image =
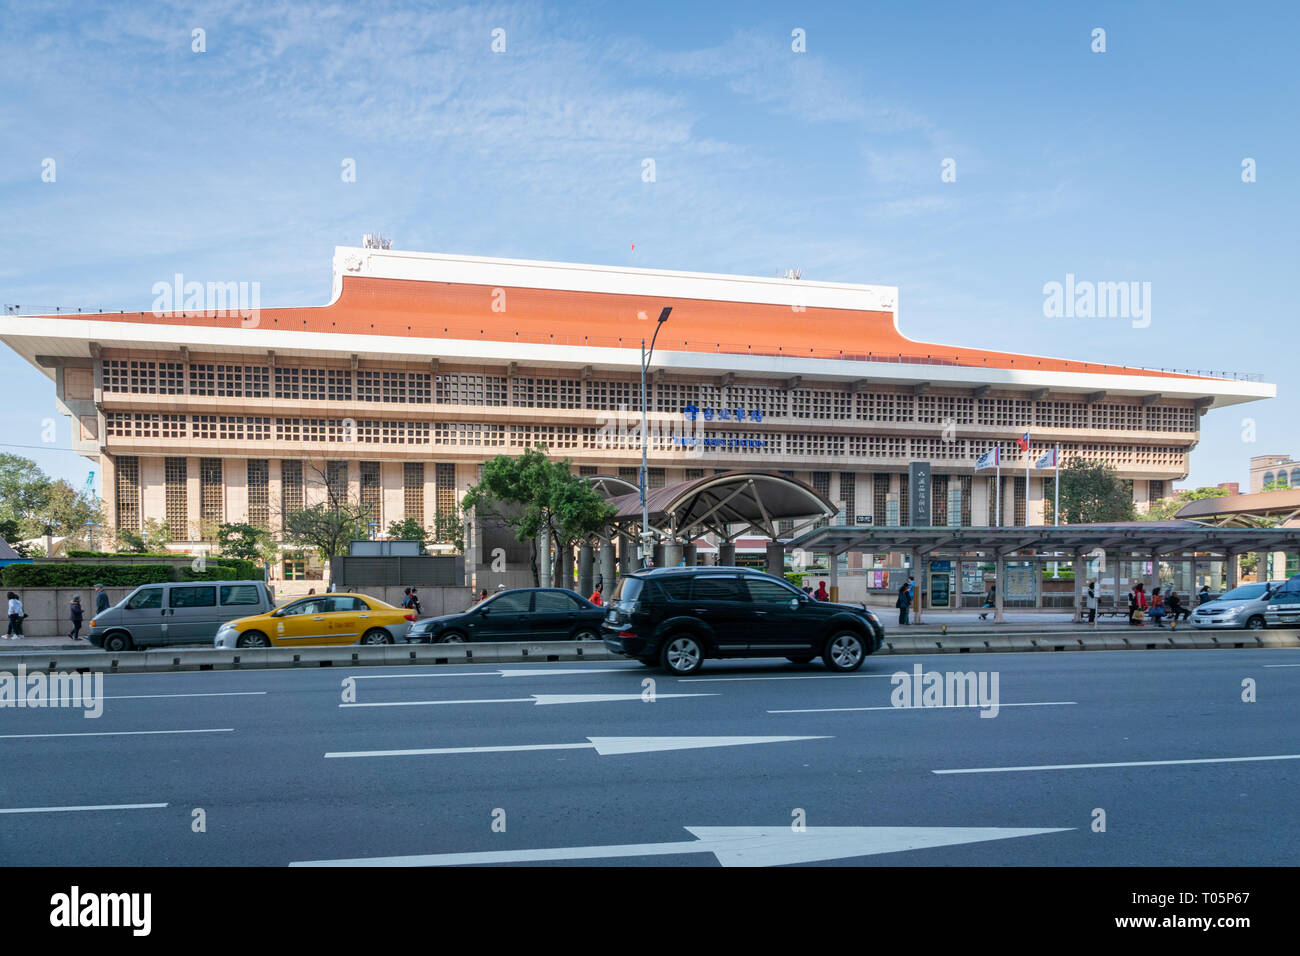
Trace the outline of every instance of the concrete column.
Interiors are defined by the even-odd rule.
[[[683,546],[683,554],[685,558],[686,565],[690,567],[697,566],[698,562],[698,547],[693,544],[688,544]]]
[[[638,567],[636,552],[638,544],[634,538],[624,535],[619,537],[618,542],[619,574],[623,576],[629,574]]]
[[[663,542],[657,542],[653,545],[652,552],[652,560],[655,567],[664,567],[664,552],[665,546]]]
[[[829,586],[830,600],[837,603],[839,599],[838,565],[838,555],[834,553],[829,554]]]
[[[166,503],[164,469],[164,458],[156,456],[140,456],[138,467],[140,491],[141,526],[151,518],[161,522],[166,520]],[[173,540],[184,540],[183,529],[170,529]]]
[[[537,537],[537,558],[539,581],[539,587],[552,587],[551,537],[549,529],[544,529]]]
[[[1005,555],[999,551],[996,556],[995,579],[995,603],[993,619],[993,623],[1001,623],[1005,620],[1003,614],[1005,591]]]
[[[1151,570],[1147,577],[1146,589],[1149,603],[1155,587],[1160,586],[1160,551],[1154,550],[1150,554]]]
[[[730,567],[735,565],[736,545],[732,542],[723,542],[719,544],[717,559],[717,565]]]
[[[1075,581],[1074,592],[1075,596],[1074,601],[1075,606],[1073,620],[1077,623],[1082,622],[1084,618],[1084,596],[1086,592],[1086,580],[1087,568],[1085,552],[1080,548],[1076,548],[1074,555],[1074,573]]]
[[[599,564],[603,595],[607,601],[613,590],[617,576],[615,547],[612,539],[601,540],[599,555]]]
[[[281,511],[282,493],[282,479],[281,458],[269,458],[268,463],[268,522],[270,531],[277,534],[283,530],[283,515]]]
[[[989,492],[985,475],[976,473],[973,480],[970,503],[971,507],[971,522],[973,526],[987,526],[993,524],[988,517],[990,510]]]
[[[1036,559],[1032,559],[1031,564],[1035,597],[1035,609],[1040,611],[1043,607],[1043,573],[1044,567],[1042,563]]]
[[[402,520],[405,514],[404,493],[404,474],[402,461],[383,460],[380,464],[380,481],[381,515],[378,527],[378,532],[383,533],[391,522]],[[304,481],[306,481],[308,469],[304,467]]]
[[[766,547],[766,572],[775,576],[782,577],[784,573],[785,546],[779,542],[771,542]]]
[[[678,542],[677,541],[667,542],[662,546],[662,554],[663,562],[662,566],[667,567],[677,567],[684,557],[684,546]]]
[[[225,498],[224,502],[225,520],[231,523],[246,523],[248,519],[248,480],[246,459],[227,458],[223,462],[223,481],[225,485]]]
[[[560,548],[557,586],[571,590],[575,587],[574,578],[574,550],[571,544],[566,543]]]
[[[1225,565],[1226,589],[1231,590],[1237,586],[1238,574],[1238,555],[1233,551],[1230,550],[1225,553]]]
[[[1126,607],[1127,601],[1121,589],[1121,572],[1120,568],[1121,558],[1120,553],[1111,551],[1107,554],[1106,559],[1110,566],[1116,607],[1121,608]]]
[[[578,592],[583,598],[590,596],[594,589],[594,556],[591,544],[588,539],[584,539],[579,545],[578,554],[578,582],[577,586]]]
[[[930,554],[921,554],[916,551],[912,551],[912,573],[916,579],[913,594],[911,621],[916,624],[922,623],[924,612],[924,597],[928,584],[928,572],[930,561]]]

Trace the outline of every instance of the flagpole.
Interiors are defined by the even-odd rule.
[[[1055,524],[1059,526],[1060,522],[1060,507],[1059,503],[1060,491],[1060,445],[1057,443],[1054,456],[1055,466],[1055,495],[1054,508]]]
[[[1001,497],[1000,464],[1000,444],[995,447],[995,467],[996,471],[995,484],[996,505],[995,516],[995,526],[1001,527],[1001,511],[1000,507]]]

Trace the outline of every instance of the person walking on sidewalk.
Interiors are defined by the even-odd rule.
[[[1152,593],[1150,615],[1154,621],[1156,627],[1163,627],[1163,618],[1165,614],[1164,597],[1162,596],[1160,587],[1155,587]]]
[[[74,595],[70,608],[70,617],[72,626],[72,630],[69,635],[69,639],[76,640],[82,639],[79,634],[82,625],[84,614],[79,595]]]
[[[8,600],[7,610],[8,614],[8,627],[6,639],[19,639],[23,638],[22,621],[25,616],[21,599],[15,592],[10,591],[7,596]]]
[[[996,583],[990,583],[986,596],[985,601],[981,608],[981,612],[979,615],[980,620],[986,620],[988,611],[995,609],[996,595]]]
[[[94,584],[95,614],[98,614],[106,610],[110,607],[110,600],[102,584]]]
[[[1088,612],[1088,624],[1095,626],[1097,613],[1099,604],[1096,592],[1096,581],[1089,581],[1087,585],[1087,590],[1085,596],[1085,601]]]

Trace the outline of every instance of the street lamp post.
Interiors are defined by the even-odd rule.
[[[669,317],[673,307],[664,307],[658,318],[654,334],[647,353],[644,337],[641,344],[641,394],[642,416],[641,440],[640,498],[642,513],[641,540],[641,567],[645,567],[648,560],[648,543],[650,539],[647,496],[648,471],[647,467],[648,425],[646,376],[659,330]]]

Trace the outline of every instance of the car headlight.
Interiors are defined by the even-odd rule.
[[[1226,617],[1232,617],[1236,616],[1244,609],[1240,606],[1238,606],[1225,610],[1224,615]]]

